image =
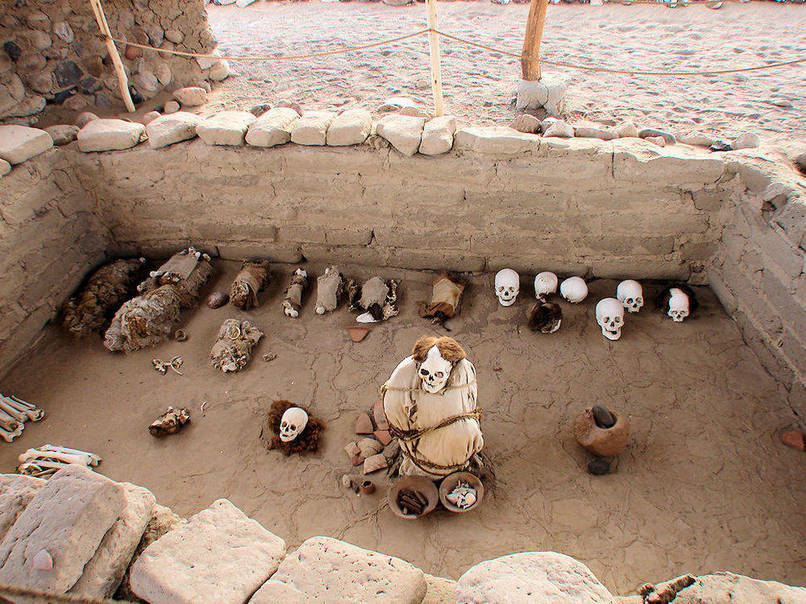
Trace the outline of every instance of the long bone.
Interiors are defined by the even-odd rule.
[[[0,410],[0,427],[1,427],[9,431],[12,431],[17,429],[21,422],[20,422],[14,417]]]
[[[44,419],[45,413],[43,410],[22,400],[13,396],[11,397],[3,397],[7,403],[16,409],[24,413],[28,419],[35,422]]]
[[[89,465],[96,466],[103,460],[100,456],[96,454],[80,450],[59,446],[49,444],[45,444],[37,448],[41,451],[49,451],[81,455],[86,455],[90,457],[93,462]]]
[[[16,438],[21,435],[24,428],[24,424],[20,423],[15,430],[8,431],[3,428],[0,428],[0,437],[7,442],[12,442]]]
[[[18,460],[20,462],[36,461],[45,459],[58,461],[70,464],[74,464],[88,466],[92,465],[92,459],[89,454],[76,454],[51,451],[44,451],[36,449],[28,449],[27,451],[19,455]]]
[[[0,398],[0,411],[11,417],[17,421],[22,422],[27,421],[28,418],[26,414],[13,406],[7,403],[5,397]]]
[[[10,398],[12,399],[17,403],[30,409],[34,409],[37,408],[36,405],[30,403],[14,395],[11,395]]]
[[[19,465],[17,469],[19,473],[23,474],[32,475],[48,469],[58,470],[71,465],[55,461],[42,460],[38,460],[34,462],[26,462]]]

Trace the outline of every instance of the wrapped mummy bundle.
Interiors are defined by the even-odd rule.
[[[317,278],[317,296],[315,312],[321,315],[327,312],[331,312],[337,308],[341,302],[344,294],[344,278],[337,266],[331,266],[325,269],[325,273]]]
[[[230,294],[230,302],[236,307],[246,310],[259,306],[258,297],[258,293],[268,284],[270,279],[269,264],[268,260],[256,260],[252,261],[244,261],[240,271],[236,276],[232,284]]]
[[[63,307],[64,325],[73,335],[82,337],[101,330],[104,324],[111,316],[132,294],[136,283],[141,277],[145,264],[144,258],[126,260],[122,259],[104,265],[94,272],[74,297],[70,298]]]
[[[283,303],[284,314],[289,317],[298,318],[302,302],[302,297],[306,288],[308,283],[306,270],[298,269],[293,274],[289,285],[284,294]]]
[[[250,320],[226,319],[220,328],[217,339],[210,352],[211,363],[214,367],[224,372],[236,372],[246,367],[251,358],[252,350],[264,334]]]
[[[196,299],[201,288],[212,274],[212,268],[207,255],[196,252],[193,247],[176,254],[137,287],[141,294],[123,304],[115,314],[105,335],[104,346],[111,351],[131,352],[150,346],[154,346],[169,336],[178,323],[181,310],[190,307]]]
[[[351,280],[347,287],[350,303],[350,310],[355,312],[364,310],[365,312],[357,317],[358,322],[367,323],[381,321],[399,314],[397,292],[399,282],[395,280],[384,281],[381,277],[373,277],[360,286]]]
[[[420,317],[432,319],[433,323],[441,324],[458,314],[461,299],[467,284],[457,279],[444,274],[436,278],[433,284],[433,290],[430,302],[418,302],[418,311]]]

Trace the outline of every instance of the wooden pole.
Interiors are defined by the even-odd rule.
[[[111,34],[100,0],[89,0],[101,33],[105,38],[107,48],[117,74],[121,95],[128,112],[132,113],[136,110],[130,94],[125,69],[111,36]]]
[[[437,29],[437,9],[436,0],[426,0],[429,32],[431,79],[435,109],[435,116],[438,117],[444,115],[444,104],[441,75],[441,67],[439,45],[439,37],[435,30]]]
[[[540,49],[548,3],[548,0],[531,0],[530,9],[527,22],[526,30],[521,59],[522,73],[523,79],[529,81],[535,81],[541,79],[541,71],[539,58],[540,54]]]

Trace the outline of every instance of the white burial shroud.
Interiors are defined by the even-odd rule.
[[[421,382],[418,376],[419,365],[410,355],[397,366],[384,387],[384,410],[391,425],[401,431],[424,429],[435,426],[447,418],[474,411],[477,398],[476,369],[468,359],[461,359],[454,367],[445,388],[438,393],[432,394],[421,389]],[[418,439],[407,442],[400,438],[400,444],[405,456],[400,468],[400,475],[445,476],[464,467],[469,459],[483,448],[483,438],[479,422],[474,418],[465,418],[438,429],[426,433]],[[420,467],[410,457],[427,462]],[[427,464],[434,464],[445,468],[437,468]]]

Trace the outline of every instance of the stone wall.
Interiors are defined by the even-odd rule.
[[[244,146],[244,116],[235,114],[239,125],[223,128],[215,115],[198,126],[237,134],[230,145],[210,145],[198,139],[155,149],[129,138],[127,151],[81,153],[82,139],[17,166],[2,182],[28,196],[21,170],[48,173],[48,161],[63,166],[43,188],[64,180],[60,194],[77,194],[88,209],[81,216],[91,221],[110,255],[164,256],[189,243],[231,260],[260,255],[279,262],[337,262],[413,269],[495,271],[507,265],[526,275],[545,270],[588,277],[684,280],[699,284],[710,283],[764,364],[788,389],[793,409],[806,418],[806,291],[804,270],[806,223],[804,180],[791,169],[746,151],[718,155],[681,145],[662,147],[637,139],[562,139],[525,134],[504,128],[470,128],[457,130],[452,151],[436,156],[400,153],[381,136],[361,134],[362,144],[335,147],[324,145],[324,125],[320,146],[283,145],[268,149]],[[40,288],[51,288],[50,275],[28,274],[22,276]],[[3,315],[4,331],[30,315],[26,310],[21,316]],[[103,244],[83,264],[84,271],[96,263]],[[21,351],[4,346],[1,353],[8,359]],[[115,119],[100,125],[115,134]]]
[[[88,0],[32,0],[17,2],[3,2],[3,12],[0,21],[0,120],[22,118],[35,115],[49,103],[63,103],[73,111],[94,106],[121,110],[122,102],[117,78]],[[112,37],[155,47],[210,54],[215,47],[214,37],[208,26],[204,0],[109,0],[103,4]],[[222,60],[191,59],[119,45],[118,49],[127,71],[130,86],[136,91],[134,97],[150,98],[165,88],[171,89],[212,78],[223,79],[228,71]]]

